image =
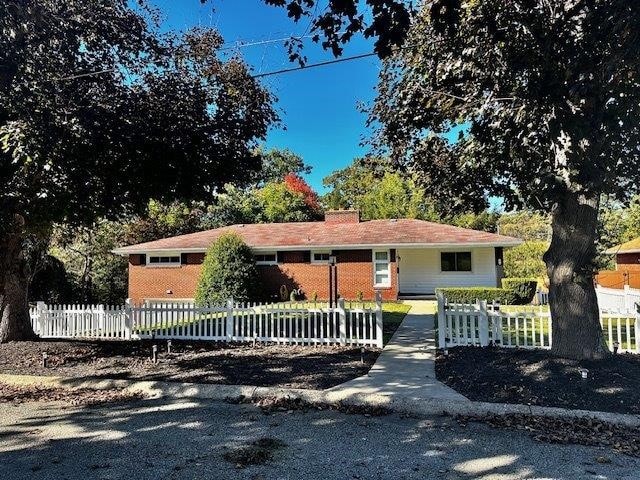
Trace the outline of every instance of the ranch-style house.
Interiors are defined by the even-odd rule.
[[[327,211],[324,221],[310,222],[235,225],[118,248],[114,252],[129,258],[129,296],[134,302],[183,301],[194,297],[206,251],[220,235],[226,232],[237,232],[253,251],[265,290],[275,298],[285,284],[288,291],[299,288],[307,298],[327,299],[329,295],[328,266],[330,256],[336,256],[338,293],[344,298],[353,299],[360,295],[365,299],[372,299],[379,290],[386,301],[405,296],[432,296],[437,287],[468,286],[499,286],[503,275],[503,249],[522,243],[519,239],[491,233],[413,219],[398,219],[361,221],[359,212],[351,210]]]

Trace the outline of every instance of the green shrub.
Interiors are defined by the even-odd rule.
[[[252,252],[239,235],[232,233],[225,233],[219,237],[207,252],[196,292],[196,303],[200,305],[207,304],[217,304],[225,302],[230,298],[242,302],[257,299],[259,292],[259,278]]]
[[[472,304],[479,300],[485,300],[490,303],[495,301],[504,304],[512,304],[514,300],[514,295],[512,291],[503,288],[491,287],[449,287],[436,289],[436,293],[442,293],[447,300],[452,303],[459,303]]]
[[[502,288],[513,292],[514,304],[519,305],[525,305],[531,303],[537,291],[537,280],[530,278],[506,278],[502,280]]]

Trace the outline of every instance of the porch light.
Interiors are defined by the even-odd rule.
[[[588,376],[589,370],[585,368],[580,368],[579,371],[582,379],[585,380],[589,377]]]
[[[337,261],[337,259],[336,255],[330,255],[329,258],[328,262],[330,263],[328,264],[332,266],[336,265]]]

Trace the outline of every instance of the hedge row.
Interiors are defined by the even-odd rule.
[[[510,278],[502,280],[502,288],[492,287],[460,287],[440,288],[435,291],[442,294],[449,302],[456,303],[474,303],[478,300],[485,300],[490,303],[495,302],[511,305],[523,305],[531,303],[536,292],[537,284],[536,280],[523,278]]]

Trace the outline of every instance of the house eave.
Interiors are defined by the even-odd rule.
[[[472,248],[495,247],[514,247],[520,245],[523,241],[506,241],[502,242],[467,242],[410,243],[368,244],[315,244],[258,246],[249,246],[252,250],[260,252],[269,251],[288,251],[311,250],[353,250],[376,249],[436,249],[449,248],[453,249]],[[174,252],[189,253],[206,253],[207,249],[202,247],[180,248],[140,248],[132,249],[126,247],[112,250],[112,253],[123,256],[140,254]]]

